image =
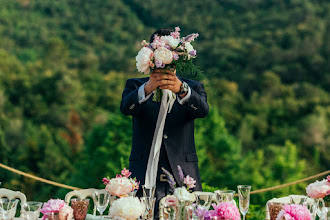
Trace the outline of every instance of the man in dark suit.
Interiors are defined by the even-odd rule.
[[[161,169],[163,167],[172,173],[178,185],[181,185],[177,169],[177,165],[181,165],[184,174],[193,177],[196,181],[196,186],[193,190],[202,191],[198,165],[198,158],[196,152],[194,138],[194,120],[197,118],[202,118],[207,116],[209,108],[207,102],[207,97],[202,83],[192,80],[177,77],[175,72],[165,69],[156,69],[146,78],[135,78],[127,80],[125,88],[122,95],[122,99],[120,109],[123,114],[133,116],[133,129],[132,146],[129,169],[136,178],[144,184],[149,155],[156,126],[160,106],[160,102],[153,101],[152,97],[157,87],[161,89],[168,89],[175,93],[177,97],[171,111],[167,114],[161,146],[156,185],[156,214],[158,210],[158,201],[169,193],[170,188]],[[155,34],[162,35],[168,35],[171,33],[163,34],[156,31]]]

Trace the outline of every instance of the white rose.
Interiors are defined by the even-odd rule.
[[[173,56],[172,52],[168,49],[164,47],[163,47],[156,49],[154,52],[155,62],[157,61],[161,61],[162,63],[166,65],[166,64],[170,64],[173,60]]]
[[[193,49],[194,51],[194,49],[190,42],[186,42],[188,43],[185,43],[185,48],[189,54]]]
[[[150,65],[152,64],[151,59],[153,56],[153,52],[150,48],[146,47],[143,47],[139,52],[137,56],[136,57],[136,66],[139,72],[141,72],[145,74],[149,74],[150,72]]]
[[[180,40],[178,39],[176,39],[171,36],[161,36],[160,40],[164,41],[165,43],[166,44],[170,46],[172,48],[176,48],[180,42]]]
[[[173,195],[177,197],[179,199],[177,200],[184,201],[189,201],[190,199],[190,194],[185,187],[179,187],[181,188],[176,188]]]

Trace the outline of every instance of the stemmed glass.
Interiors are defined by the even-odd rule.
[[[102,190],[95,190],[93,193],[93,195],[96,201],[96,207],[98,211],[99,212],[101,217],[99,218],[102,218],[103,213],[106,209],[109,203],[110,199],[110,194],[104,189],[100,189]]]
[[[204,210],[208,210],[210,208],[212,200],[212,198],[214,194],[211,192],[195,192],[194,195],[195,195],[197,208],[200,208]]]
[[[37,220],[39,218],[41,206],[44,204],[41,202],[29,201],[25,203],[24,203],[21,205],[23,213],[23,216],[25,220]]]
[[[251,186],[245,185],[240,185],[236,187],[238,187],[239,201],[239,206],[240,212],[241,212],[243,216],[243,220],[245,220],[245,216],[248,211],[249,207],[250,198],[250,194]]]

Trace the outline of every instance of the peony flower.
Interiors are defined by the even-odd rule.
[[[121,197],[127,196],[127,194],[133,191],[134,191],[135,187],[130,180],[126,177],[120,177],[116,178],[112,178],[109,183],[110,184],[107,184],[105,189],[112,195],[116,196]]]
[[[283,209],[281,210],[276,219],[277,220],[311,220],[311,214],[309,210],[304,206],[296,204],[291,204],[293,205],[285,205]]]
[[[325,196],[329,195],[330,191],[330,182],[327,180],[325,179],[321,181],[317,181],[308,185],[306,188],[306,193],[307,193],[309,197],[316,199],[320,198],[324,198]]]
[[[154,52],[154,54],[155,62],[160,61],[164,64],[167,65],[165,64],[170,64],[173,60],[173,56],[172,52],[164,47],[163,47],[156,49]]]
[[[169,45],[172,49],[176,48],[180,42],[180,39],[177,39],[172,36],[166,35],[168,36],[161,36],[160,41],[161,39],[164,43],[165,41],[165,45]]]
[[[137,56],[136,57],[136,66],[139,72],[141,72],[145,74],[149,74],[150,72],[150,64],[151,60],[153,57],[153,52],[150,48],[146,47],[143,47],[139,52]]]
[[[121,174],[125,177],[129,178],[132,173],[127,169],[125,167],[121,172]]]
[[[170,196],[166,198],[165,201],[165,206],[170,207],[176,207],[178,203],[178,199],[174,196]]]
[[[186,184],[187,185],[189,189],[196,187],[195,183],[197,182],[193,179],[193,178],[188,175],[184,178],[184,184]]]
[[[42,209],[40,211],[43,215],[43,220],[47,218],[51,213],[59,212],[64,206],[67,206],[63,200],[59,199],[51,199],[44,203]]]
[[[179,199],[177,200],[184,201],[189,201],[190,199],[190,194],[185,187],[178,187],[180,188],[175,188],[174,193],[173,195],[177,197]]]
[[[68,219],[69,220],[73,219],[73,210],[70,206],[66,205],[65,204],[59,212],[60,220],[61,220],[61,216],[67,217],[66,216],[68,217],[63,219],[64,220]]]
[[[138,218],[144,213],[145,209],[145,205],[142,203],[140,201],[137,197],[126,197],[115,200],[112,204],[112,205],[109,210],[109,215],[114,219],[136,219]]]
[[[217,205],[216,204],[212,204],[212,206],[214,209],[207,212],[205,216],[206,219],[211,219],[214,217],[218,217],[219,219],[228,220],[240,220],[240,214],[238,209],[237,206],[229,202],[222,202]]]

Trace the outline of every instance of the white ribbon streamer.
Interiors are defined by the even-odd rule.
[[[167,89],[163,89],[163,94],[160,107],[155,130],[154,134],[151,148],[149,156],[147,168],[145,178],[145,187],[149,189],[150,189],[154,186],[156,186],[156,182],[158,166],[160,151],[165,123],[167,113],[171,113],[170,112],[174,104],[176,97],[176,96],[172,91]]]

